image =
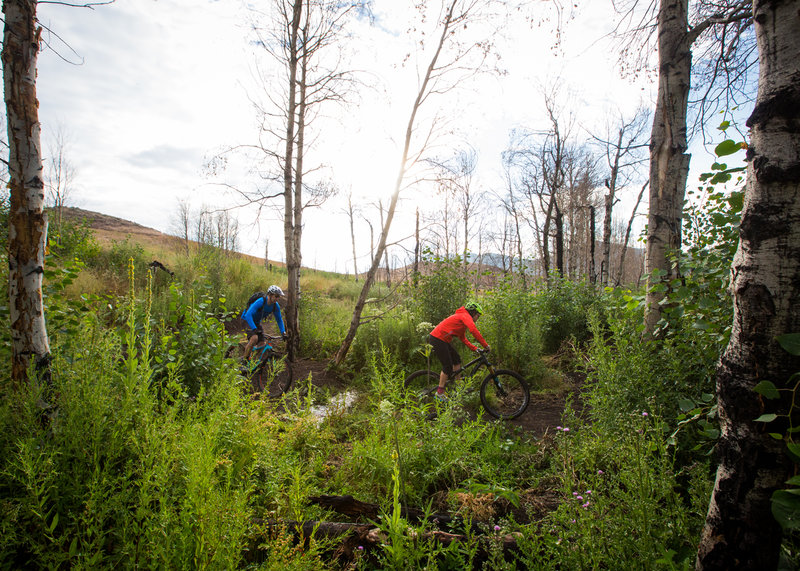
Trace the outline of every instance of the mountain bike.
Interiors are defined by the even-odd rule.
[[[292,382],[291,368],[287,366],[282,353],[274,348],[269,341],[280,340],[282,337],[266,335],[263,342],[253,347],[249,358],[243,365],[240,371],[250,382],[254,392],[262,394],[266,393],[269,397],[279,397],[290,389]]]
[[[463,376],[468,372],[467,377],[473,378],[479,369],[485,368],[488,372],[480,385],[480,398],[483,408],[493,417],[504,420],[510,420],[518,417],[524,413],[530,401],[530,392],[526,382],[520,374],[512,370],[496,369],[488,359],[488,351],[478,350],[476,358],[466,364],[448,380],[448,385],[456,379]],[[433,402],[439,382],[439,373],[431,370],[419,370],[406,377],[404,384],[406,388],[416,394],[421,402]]]

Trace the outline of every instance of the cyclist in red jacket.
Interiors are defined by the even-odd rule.
[[[477,302],[471,301],[457,309],[455,313],[438,324],[429,335],[428,342],[442,365],[436,398],[440,400],[446,400],[444,388],[448,379],[461,369],[461,357],[451,344],[454,337],[459,338],[471,351],[478,351],[477,347],[467,340],[466,333],[467,328],[474,338],[488,351],[490,347],[476,327],[475,322],[483,312],[481,307]]]

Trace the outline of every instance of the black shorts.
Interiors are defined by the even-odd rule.
[[[452,377],[454,366],[461,363],[461,358],[457,351],[448,343],[429,334],[428,338],[428,342],[433,348],[434,353],[440,361],[442,365],[442,370],[448,377]]]

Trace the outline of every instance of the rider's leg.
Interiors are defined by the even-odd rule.
[[[246,361],[249,357],[253,347],[255,346],[259,338],[259,336],[256,332],[249,335],[247,343],[245,347],[244,354],[244,360]]]

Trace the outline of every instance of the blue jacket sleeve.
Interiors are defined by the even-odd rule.
[[[275,302],[273,309],[273,314],[281,334],[284,335],[286,332],[284,323],[282,319],[281,311],[278,302]]]
[[[249,327],[251,329],[258,329],[258,326],[255,321],[255,318],[259,313],[261,309],[264,304],[264,298],[259,298],[243,313],[242,317]]]

